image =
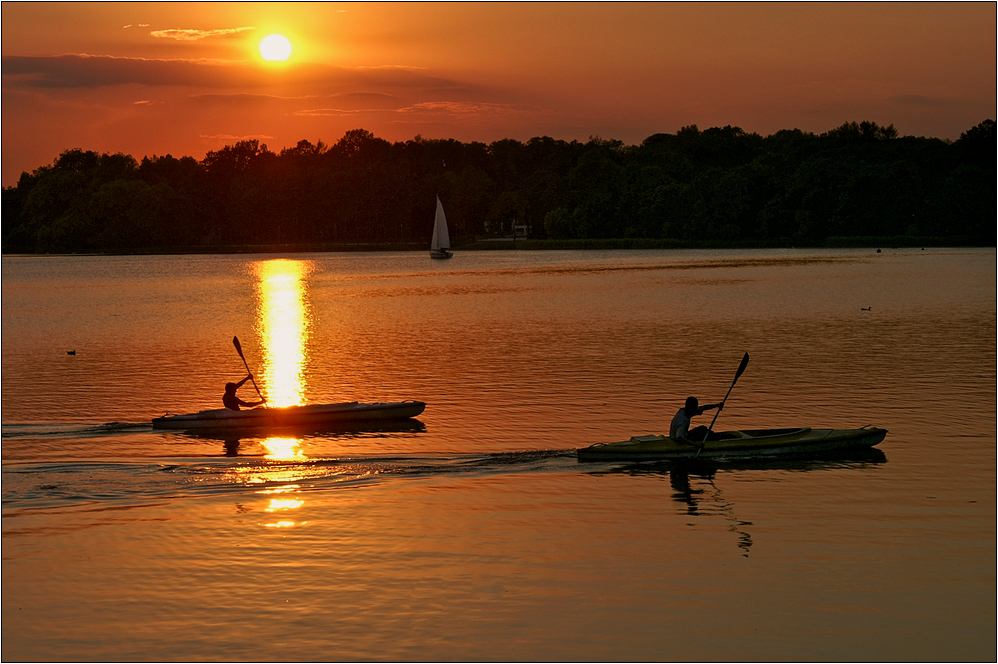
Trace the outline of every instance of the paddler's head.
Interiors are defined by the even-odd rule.
[[[698,409],[698,400],[695,396],[691,396],[686,399],[685,406],[685,410],[688,417],[696,416]]]
[[[235,393],[237,386],[234,382],[230,382],[225,385],[225,392],[228,393]]]

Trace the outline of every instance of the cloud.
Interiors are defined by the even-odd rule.
[[[189,98],[196,101],[219,102],[244,103],[253,103],[261,101],[289,101],[309,99],[314,99],[318,95],[302,95],[288,96],[252,93],[203,93],[190,95]]]
[[[400,103],[399,98],[395,95],[380,92],[362,91],[352,91],[327,95],[324,99],[358,105],[352,108],[328,107],[302,109],[295,111],[292,115],[304,117],[332,117],[353,115],[361,113],[378,113],[387,111],[392,112],[396,111]]]
[[[889,98],[889,101],[896,102],[903,105],[926,107],[937,107],[946,106],[947,104],[944,100],[920,95],[897,95]]]
[[[333,117],[351,115],[367,111],[371,109],[362,109],[352,110],[333,108],[318,108],[316,109],[305,109],[294,112],[292,115],[306,117]]]
[[[258,88],[272,85],[276,79],[274,73],[261,71],[259,63],[206,60],[157,59],[73,54],[56,56],[2,56],[2,69],[6,87],[49,88],[88,88],[132,84],[155,86],[178,86],[199,87],[213,90]],[[375,94],[379,91],[398,90],[446,91],[452,97],[474,92],[476,88],[467,84],[429,75],[408,67],[342,68],[318,64],[304,64],[281,72],[280,79],[281,85],[294,87],[312,94],[332,94],[352,90]]]
[[[246,71],[232,64],[207,61],[177,60],[158,60],[104,56],[78,55],[64,55],[47,57],[13,56],[2,56],[2,71],[4,76],[15,76],[23,86],[39,88],[93,88],[105,86],[132,84],[153,85],[187,85],[211,87],[231,87],[253,83]]]
[[[354,67],[353,69],[362,71],[365,70],[402,70],[413,71],[424,70],[427,68],[418,66],[396,65],[387,64],[385,65],[359,65]]]
[[[199,134],[199,138],[211,141],[240,141],[256,139],[274,139],[274,136],[262,134],[254,134],[242,136],[239,136],[227,134],[215,134],[213,135]]]
[[[351,84],[355,89],[366,87],[405,88],[420,88],[424,89],[437,88],[452,90],[458,87],[466,87],[466,84],[456,82],[422,73],[421,68],[400,66],[381,66],[377,67],[365,67],[343,68],[324,67],[324,72],[317,68],[315,72],[318,76],[326,76],[335,77],[339,82]]]
[[[481,102],[432,101],[417,103],[404,108],[397,109],[399,113],[419,113],[442,114],[454,116],[476,116],[489,114],[496,115],[508,115],[512,113],[524,113],[524,109],[512,104]]]
[[[386,93],[356,91],[358,92],[347,92],[330,95],[330,98],[370,99],[378,100],[383,99],[387,100],[396,98],[394,96]]]
[[[197,29],[173,29],[155,30],[150,32],[151,36],[157,38],[172,39],[182,41],[195,41],[207,38],[237,34],[244,31],[255,30],[255,27],[241,27],[237,28],[205,30]]]

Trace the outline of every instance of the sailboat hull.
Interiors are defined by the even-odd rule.
[[[430,257],[434,259],[447,259],[453,257],[453,252],[444,249],[438,250],[430,250]]]

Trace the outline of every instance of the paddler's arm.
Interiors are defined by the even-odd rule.
[[[266,401],[262,400],[257,402],[246,402],[242,400],[237,398],[237,400],[240,406],[248,408],[252,408],[263,404]]]
[[[705,411],[723,407],[723,402],[719,403],[700,406],[698,410],[699,410],[698,414],[702,414]]]

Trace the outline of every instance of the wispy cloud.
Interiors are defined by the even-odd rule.
[[[199,134],[199,138],[211,141],[239,141],[255,139],[274,139],[274,136],[262,134],[254,134],[241,136],[226,134],[215,134],[213,135]]]
[[[941,99],[919,95],[899,95],[888,98],[889,100],[904,105],[927,107],[947,106],[947,102]]]
[[[387,100],[396,98],[393,95],[377,92],[357,91],[355,92],[348,92],[338,93],[328,96],[331,98],[367,99],[377,100],[378,99],[383,99]]]
[[[250,30],[255,30],[255,27],[240,27],[238,28],[214,29],[210,30],[196,29],[173,29],[155,30],[148,33],[153,37],[158,38],[179,40],[180,41],[195,41],[207,38],[231,35]]]
[[[361,113],[375,113],[387,111],[394,112],[398,107],[402,103],[396,95],[379,92],[367,91],[353,91],[326,95],[323,98],[331,101],[338,106],[300,109],[294,112],[293,115],[304,117],[327,117],[346,116]],[[342,102],[351,107],[348,108],[339,106]]]
[[[289,101],[309,99],[314,99],[318,95],[297,95],[287,96],[266,94],[244,93],[204,93],[189,95],[190,99],[201,101],[216,102],[249,103],[253,103],[261,101]]]
[[[526,112],[521,108],[513,104],[481,102],[433,101],[417,103],[397,110],[401,113],[431,113],[463,116],[492,114],[508,115],[512,113]]]
[[[203,88],[206,92],[220,90],[251,90],[274,84],[272,75],[263,75],[257,63],[204,60],[160,59],[69,54],[57,56],[3,56],[2,61],[5,89],[22,88],[92,88],[130,84]],[[286,70],[281,79],[283,85],[303,92],[307,95],[327,95],[340,93],[352,95],[422,91],[422,94],[454,98],[479,96],[482,91],[472,86],[403,67],[345,68],[314,64],[306,64]]]
[[[352,68],[358,71],[383,70],[394,70],[415,71],[424,70],[427,68],[418,66],[396,65],[387,64],[385,65],[373,65],[369,66],[365,65],[359,65]]]
[[[2,56],[2,75],[18,77],[20,85],[36,88],[93,88],[105,86],[129,84],[158,85],[189,85],[216,88],[251,84],[253,80],[249,73],[232,64],[209,61],[175,60],[157,60],[103,56],[79,55],[64,55],[52,57]]]
[[[304,117],[333,117],[353,115],[363,112],[370,109],[362,109],[353,110],[334,108],[318,108],[314,109],[305,109],[294,112],[292,115]]]

